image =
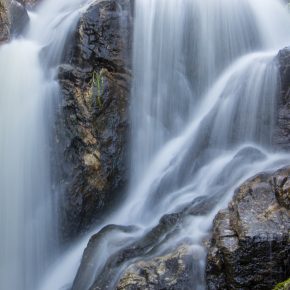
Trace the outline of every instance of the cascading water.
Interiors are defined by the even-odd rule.
[[[0,96],[0,165],[0,229],[1,233],[0,248],[0,289],[19,290],[31,290],[38,289],[38,283],[55,253],[57,246],[57,227],[56,206],[51,187],[49,146],[52,117],[58,91],[57,83],[54,79],[57,71],[56,66],[60,61],[64,45],[68,35],[79,15],[81,0],[71,0],[55,1],[45,1],[38,9],[37,13],[31,15],[31,20],[25,38],[13,41],[0,47],[0,77],[1,81]]]
[[[289,43],[290,18],[282,2],[277,0],[135,0],[134,81],[132,92],[132,165],[131,182],[128,197],[114,214],[95,230],[96,232],[109,224],[136,225],[137,229],[120,227],[113,230],[109,227],[103,228],[100,242],[90,260],[80,270],[73,283],[72,290],[98,289],[113,288],[121,272],[128,265],[141,259],[163,254],[185,241],[192,245],[196,258],[196,275],[191,289],[205,289],[204,275],[205,257],[206,252],[203,246],[203,239],[208,236],[213,219],[218,210],[226,206],[236,187],[249,177],[260,171],[275,169],[289,162],[289,156],[275,151],[272,147],[272,135],[276,120],[276,103],[279,91],[279,78],[275,56],[278,50]],[[82,242],[57,264],[43,285],[44,290],[58,289],[73,281],[87,237]],[[177,212],[186,217],[175,233],[152,239],[148,245],[148,233],[164,215]],[[142,249],[139,254],[117,265],[113,260],[128,247]],[[207,203],[206,211],[193,214],[200,201]]]

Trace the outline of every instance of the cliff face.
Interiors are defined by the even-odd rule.
[[[63,96],[57,124],[58,134],[57,139],[62,169],[62,184],[64,191],[62,206],[62,214],[64,239],[71,238],[86,229],[105,213],[108,208],[112,208],[114,200],[121,197],[126,186],[127,178],[126,164],[128,124],[128,100],[130,88],[131,72],[131,34],[132,25],[131,4],[129,0],[110,0],[106,1],[95,1],[81,17],[71,41],[72,45],[68,44],[64,58],[64,64],[60,68],[59,79]]]

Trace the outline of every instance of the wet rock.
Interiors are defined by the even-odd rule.
[[[12,36],[17,37],[23,33],[29,21],[29,17],[27,12],[24,6],[19,1],[11,0],[0,0],[0,43],[9,41]]]
[[[63,97],[57,122],[57,144],[59,149],[58,158],[62,169],[60,182],[64,191],[62,206],[62,215],[64,240],[68,240],[76,236],[82,231],[86,230],[112,206],[115,200],[122,197],[122,193],[126,187],[127,179],[128,115],[128,101],[131,77],[131,54],[132,20],[130,0],[106,0],[104,1],[95,1],[81,17],[75,31],[67,45],[66,52],[64,56],[64,64],[60,66],[59,77]]]
[[[26,9],[25,6],[18,1],[12,0],[10,3],[10,9],[9,7],[11,18],[11,24],[10,31],[11,29],[11,34],[16,37],[20,35],[24,32],[29,21],[29,17]]]
[[[289,150],[290,148],[290,48],[285,48],[279,52],[277,58],[279,66],[280,74],[281,91],[280,96],[278,100],[277,115],[278,120],[277,121],[277,127],[274,133],[273,143],[280,149]]]
[[[206,272],[208,285],[208,289],[239,289],[243,290],[262,289],[272,289],[278,282],[286,279],[290,273],[290,212],[288,207],[289,197],[285,192],[289,192],[286,184],[290,174],[290,168],[284,168],[272,174],[268,173],[262,173],[248,180],[237,189],[233,198],[227,209],[220,211],[214,220],[213,235],[212,240],[207,259],[207,268]]]
[[[118,284],[117,289],[120,290],[127,290],[142,289],[146,290],[161,289],[190,290],[194,284],[193,254],[190,247],[184,245],[179,247],[176,251],[167,255],[159,257],[146,261],[141,261],[130,266],[123,275]]]
[[[11,22],[10,24],[10,19],[7,1],[5,0],[0,0],[0,43],[5,42],[10,39],[10,28]]]
[[[91,238],[85,251],[72,289],[75,290],[90,289],[92,290],[115,289],[118,284],[121,289],[148,289],[146,288],[138,288],[137,282],[141,279],[145,284],[146,282],[141,276],[145,273],[141,268],[143,265],[147,267],[148,273],[162,267],[164,261],[175,261],[178,255],[183,256],[180,267],[175,268],[174,276],[170,277],[173,270],[168,263],[163,274],[158,277],[147,279],[154,279],[156,285],[165,285],[164,288],[150,288],[150,282],[147,286],[151,289],[192,289],[192,275],[188,274],[193,272],[195,276],[194,280],[196,285],[198,279],[203,276],[198,267],[191,271],[194,266],[194,256],[188,253],[189,248],[185,240],[178,250],[167,251],[166,257],[152,258],[160,253],[159,251],[162,246],[167,246],[167,242],[173,237],[177,236],[187,218],[192,215],[201,215],[207,213],[215,204],[205,197],[197,198],[179,212],[165,215],[161,218],[158,224],[147,232],[143,232],[139,229],[135,227],[130,227],[130,236],[127,240],[117,235],[112,236],[112,231],[118,229],[123,229],[124,234],[124,227],[108,226],[103,229]],[[114,249],[110,248],[109,255],[104,260],[104,264],[100,263],[99,249],[113,244],[119,245]],[[127,274],[133,272],[130,266],[139,270],[133,275],[138,277],[136,281],[136,288],[131,287],[131,280],[126,278]],[[122,284],[118,283],[121,278]],[[103,245],[101,241],[106,241]],[[131,278],[132,275],[128,274]]]
[[[22,0],[18,1],[20,2],[26,7],[30,9],[34,8],[35,6],[41,2],[41,0]]]

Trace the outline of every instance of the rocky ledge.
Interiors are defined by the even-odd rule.
[[[59,80],[63,94],[57,125],[58,160],[62,169],[60,182],[64,191],[61,213],[64,239],[70,240],[82,231],[86,231],[106,210],[113,207],[113,203],[116,198],[121,198],[127,181],[127,165],[128,103],[131,75],[132,12],[130,0],[96,0],[80,18],[75,31],[67,46],[64,58],[64,64],[60,66]]]
[[[273,174],[265,173],[260,174],[248,180],[237,189],[233,198],[227,209],[220,211],[214,220],[213,235],[207,259],[207,268],[206,272],[208,285],[208,289],[212,290],[217,289],[236,289],[246,290],[271,289],[280,281],[287,279],[290,274],[290,188],[290,168],[286,168],[278,171]]]

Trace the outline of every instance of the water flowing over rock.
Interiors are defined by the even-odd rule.
[[[60,144],[60,160],[64,160],[65,166],[62,173],[64,190],[63,215],[63,228],[64,238],[73,237],[85,230],[107,209],[113,206],[113,202],[117,197],[122,199],[122,193],[126,187],[127,175],[127,170],[128,108],[128,99],[130,90],[131,68],[131,25],[132,19],[130,0],[109,0],[107,1],[95,1],[81,17],[71,41],[72,45],[68,44],[67,51],[64,57],[66,63],[60,67],[59,79],[63,94],[58,129],[58,140]]]
[[[241,185],[235,192],[235,194],[228,208],[219,212],[214,221],[213,236],[207,260],[207,277],[208,287],[210,290],[219,289],[272,289],[279,281],[283,281],[290,276],[290,246],[289,242],[290,236],[290,213],[289,209],[290,191],[289,187],[290,167],[280,170],[272,174],[268,173],[260,174],[250,179]],[[281,192],[283,193],[281,201]]]
[[[131,108],[132,134],[130,185],[127,195],[116,211],[97,224],[94,235],[83,240],[65,258],[52,276],[60,269],[72,270],[70,258],[74,257],[75,265],[71,272],[78,268],[77,274],[71,278],[73,290],[113,289],[120,287],[154,289],[175,287],[173,280],[178,279],[184,289],[200,290],[206,287],[205,275],[207,240],[211,232],[212,220],[219,210],[226,207],[236,188],[246,180],[257,173],[280,168],[288,164],[290,156],[273,150],[273,132],[277,127],[277,98],[279,94],[279,67],[276,56],[277,51],[287,43],[290,25],[289,16],[283,5],[275,0],[266,1],[226,0],[187,1],[167,0],[136,0],[135,5],[133,69],[134,75]],[[97,105],[103,100],[100,90],[102,79],[109,67],[96,66],[92,54],[97,56],[104,51],[102,40],[97,48],[90,44],[92,40],[82,31],[83,38],[90,49],[83,49],[80,44],[68,51],[71,62],[61,68],[60,78],[67,93],[76,87],[67,85],[71,79],[85,89],[89,83],[96,83],[94,87]],[[68,136],[80,136],[77,140],[70,137],[66,151],[68,159],[77,161],[74,176],[81,176],[82,180],[94,175],[85,168],[90,165],[97,172],[103,168],[92,155],[97,148],[96,156],[103,156],[98,146],[85,147],[79,130],[70,129]],[[188,244],[195,249],[194,255],[185,254],[186,258],[181,264],[187,264],[193,275],[187,281],[174,261],[175,277],[168,277],[171,268],[166,269],[166,261],[173,261],[181,248]],[[77,207],[69,206],[72,222],[85,209],[90,212],[91,207],[87,208],[80,193],[86,190],[75,191],[71,186],[66,195],[72,197],[71,201],[78,201]],[[279,189],[280,179],[273,179],[272,186],[275,190],[279,204],[287,204],[287,192]],[[71,128],[77,128],[80,117],[73,112],[65,125],[70,124]],[[74,230],[88,222],[77,220]],[[269,22],[274,10],[279,16]],[[88,128],[96,128],[91,122],[87,121]],[[80,255],[87,244],[79,267]],[[64,279],[59,279],[57,285],[64,285]],[[90,116],[88,105],[83,111]],[[97,60],[107,64],[104,58]],[[84,83],[78,75],[83,75]],[[100,140],[89,130],[95,139]],[[84,103],[89,101],[78,98]],[[160,276],[154,276],[159,270]],[[100,212],[99,206],[94,207]]]

